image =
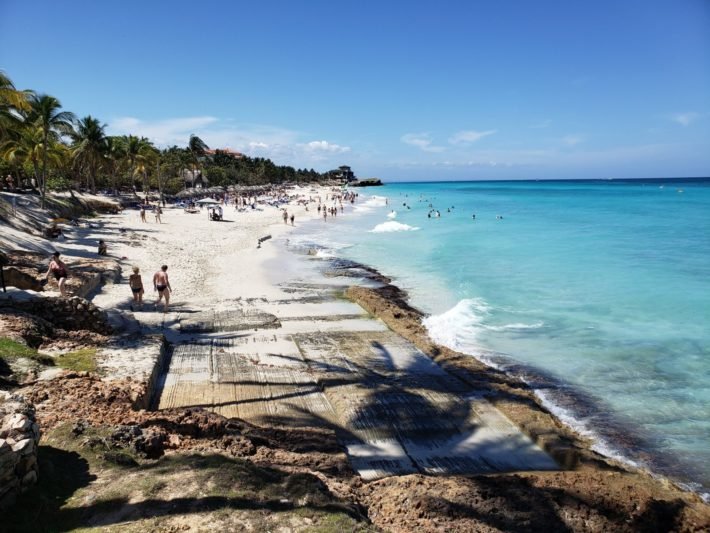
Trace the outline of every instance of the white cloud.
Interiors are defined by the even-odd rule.
[[[454,145],[474,143],[484,137],[495,134],[497,130],[478,131],[472,130],[466,130],[464,131],[459,131],[449,138],[449,143]]]
[[[683,113],[678,113],[671,115],[670,119],[684,126],[688,126],[692,122],[696,120],[700,117],[700,114],[696,112],[687,112]]]
[[[186,146],[191,134],[197,135],[211,148],[227,148],[244,153],[249,156],[271,158],[275,163],[297,166],[308,166],[319,163],[325,166],[336,166],[343,163],[337,158],[341,154],[350,152],[352,148],[324,140],[306,141],[301,132],[266,125],[238,124],[232,121],[209,116],[176,118],[152,121],[139,119],[134,117],[120,117],[110,121],[106,132],[112,135],[123,135],[130,134],[146,137],[158,146],[163,147],[174,145]]]
[[[400,138],[402,142],[416,147],[426,152],[433,152],[437,153],[445,150],[445,148],[441,146],[432,145],[432,140],[430,135],[426,133],[407,133]]]
[[[349,152],[351,147],[337,145],[323,140],[324,141],[312,141],[304,145],[304,149],[311,152],[319,152],[342,153]]]

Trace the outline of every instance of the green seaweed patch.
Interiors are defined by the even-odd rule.
[[[7,338],[0,338],[0,356],[5,357],[28,357],[32,358],[37,355],[37,351],[20,343]]]
[[[55,364],[60,367],[70,370],[77,371],[95,372],[97,370],[96,359],[96,348],[82,348],[82,349],[60,355],[55,358]]]
[[[0,358],[10,359],[15,358],[26,358],[34,360],[42,364],[52,366],[54,363],[51,357],[41,354],[37,350],[23,344],[8,338],[0,338]]]

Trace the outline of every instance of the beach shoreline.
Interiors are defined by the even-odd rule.
[[[422,321],[427,314],[411,305],[407,292],[395,284],[390,276],[371,266],[338,257],[336,251],[334,256],[326,258],[326,262],[338,262],[341,273],[355,282],[346,286],[344,295],[384,322],[391,329],[411,341],[438,364],[465,381],[482,387],[482,394],[565,468],[575,468],[580,465],[590,468],[605,468],[609,464],[661,483],[674,485],[679,490],[689,493],[710,504],[710,494],[689,482],[677,479],[641,461],[636,461],[622,450],[607,442],[603,436],[571,415],[567,421],[561,415],[564,408],[546,398],[518,372],[495,367],[485,356],[486,350],[482,349],[479,355],[460,352],[438,344],[431,338]],[[288,247],[288,239],[282,239],[275,255],[263,264],[275,269],[279,263],[291,263],[288,254],[301,255],[310,247],[300,244],[300,252]],[[639,446],[638,437],[623,432],[620,422],[615,421],[615,426],[609,430],[613,436],[634,446]],[[307,255],[308,259],[313,259],[316,251],[322,247],[321,243],[313,242]],[[533,372],[536,378],[543,378],[545,374],[520,364],[522,371]],[[567,402],[580,400],[580,393],[568,392]],[[587,399],[588,408],[598,408],[593,399]],[[321,276],[326,267],[315,265]],[[358,278],[366,282],[357,284]],[[355,272],[349,276],[345,271]]]
[[[163,263],[170,265],[171,282],[176,290],[173,310],[164,316],[157,310],[149,309],[135,313],[142,321],[170,323],[175,312],[187,312],[197,306],[209,306],[216,310],[228,310],[237,300],[277,300],[284,296],[283,288],[274,282],[274,273],[282,277],[281,264],[293,265],[298,274],[298,265],[285,243],[292,226],[281,221],[280,210],[275,209],[235,214],[239,222],[209,222],[205,216],[184,214],[172,209],[165,210],[164,224],[141,223],[136,212],[101,217],[99,230],[109,237],[109,252],[122,264],[125,278],[133,265],[140,265],[143,270],[148,299],[152,300],[149,275]],[[444,369],[462,381],[480,388],[494,405],[561,464],[565,469],[558,472],[528,472],[506,477],[510,484],[517,479],[543,486],[563,487],[581,494],[602,487],[609,487],[611,497],[628,503],[643,494],[651,494],[658,498],[682,501],[691,509],[694,523],[700,524],[710,516],[710,511],[697,494],[685,492],[664,480],[603,458],[591,449],[591,443],[544,408],[526,384],[473,358],[433,343],[421,323],[422,313],[409,304],[406,293],[391,283],[391,279],[366,266],[377,286],[352,284],[349,276],[338,281],[347,297],[384,322],[391,330],[409,340]],[[125,309],[130,297],[124,282],[104,287],[92,300],[101,307]],[[61,247],[65,254],[89,252],[90,230],[77,232],[76,245],[70,240]],[[374,482],[373,486],[388,490],[407,482],[407,476]],[[285,206],[295,213],[297,221],[318,218],[313,211],[306,212],[302,206]],[[257,239],[270,234],[274,240],[257,250]],[[433,479],[423,483],[431,490],[437,490]],[[621,486],[632,488],[622,496]],[[227,210],[225,218],[230,219],[233,215]]]

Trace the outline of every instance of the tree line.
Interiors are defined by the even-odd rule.
[[[325,173],[279,165],[266,158],[254,158],[227,151],[209,151],[209,147],[197,136],[191,135],[186,147],[173,146],[163,149],[156,147],[148,138],[132,135],[113,136],[105,134],[106,125],[91,115],[80,118],[63,108],[57,97],[29,90],[18,90],[6,74],[0,70],[0,176],[12,175],[17,184],[31,186],[39,191],[44,206],[47,190],[65,190],[80,187],[94,192],[98,189],[117,191],[126,188],[145,191],[156,188],[161,194],[174,194],[185,186],[185,172],[190,171],[192,177],[202,175],[210,185],[258,185],[270,183],[323,181],[335,177],[336,170]]]

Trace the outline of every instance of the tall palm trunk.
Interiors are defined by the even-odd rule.
[[[97,171],[96,168],[96,164],[97,163],[93,162],[90,167],[90,187],[92,194],[96,194],[96,175]]]
[[[34,171],[34,176],[36,181],[39,186],[40,183],[40,171],[39,164],[36,158],[32,158],[32,162]]]
[[[46,172],[47,168],[48,138],[48,128],[44,127],[43,144],[43,155],[42,174],[40,186],[41,202],[41,208],[44,209],[46,201],[46,187],[47,179]]]
[[[131,163],[129,176],[131,188],[133,189],[135,195],[135,185],[133,177],[134,177],[135,168],[135,163],[132,161]]]
[[[156,177],[159,194],[159,204],[163,199],[162,184],[161,180],[160,169],[160,161],[158,160],[156,164]]]

